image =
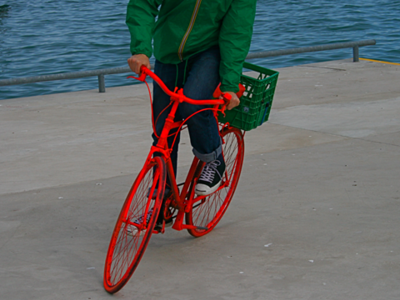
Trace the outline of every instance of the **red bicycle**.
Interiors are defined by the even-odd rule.
[[[241,80],[242,94],[240,106],[224,113],[228,98],[213,100],[195,100],[185,97],[182,89],[171,92],[153,72],[142,66],[142,73],[138,80],[145,81],[147,74],[170,96],[172,106],[156,145],[152,147],[143,167],[132,186],[123,205],[113,232],[106,257],[104,275],[104,286],[107,292],[114,293],[120,290],[129,280],[139,263],[146,249],[152,234],[164,233],[165,224],[173,222],[172,228],[176,230],[186,229],[193,237],[200,237],[212,231],[221,219],[230,203],[238,183],[242,168],[244,153],[244,133],[264,123],[268,118],[278,77],[278,72],[244,62],[244,68],[257,72],[257,79],[243,74]],[[219,187],[214,193],[206,196],[195,195],[195,186],[205,164],[195,157],[184,182],[177,185],[170,154],[173,146],[168,146],[167,139],[170,135],[171,130],[177,128],[177,133],[181,130],[186,120],[174,122],[174,118],[179,104],[183,102],[199,105],[210,105],[208,109],[213,110],[220,127],[219,133],[223,144],[222,148],[226,169]],[[167,174],[170,180],[171,191],[165,196],[165,190]],[[160,214],[163,226],[154,230]]]
[[[214,110],[216,118],[218,112],[223,112],[229,99],[217,100],[193,100],[183,95],[183,90],[170,91],[158,77],[148,69],[142,66],[142,74],[139,80],[144,81],[147,74],[171,97],[172,107],[159,138],[157,145],[151,147],[150,152],[141,171],[138,175],[123,205],[112,235],[105,263],[104,280],[104,286],[107,292],[114,293],[118,291],[126,284],[138,265],[153,233],[164,233],[165,221],[175,220],[172,228],[176,230],[187,229],[192,236],[199,237],[208,233],[218,224],[229,205],[239,180],[244,156],[244,144],[243,140],[244,132],[227,124],[220,126],[220,135],[223,142],[223,152],[226,168],[220,187],[213,194],[205,196],[197,196],[194,192],[194,188],[205,164],[195,157],[194,158],[184,183],[177,184],[170,156],[171,150],[168,146],[167,139],[171,130],[175,128],[181,129],[186,121],[173,122],[179,103],[184,102],[199,105],[212,105],[209,109]],[[154,229],[159,213],[164,215],[163,227],[160,231]],[[165,200],[164,196],[167,174],[170,179],[171,191]],[[153,156],[157,152],[160,156]]]

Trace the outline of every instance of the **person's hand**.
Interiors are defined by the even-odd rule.
[[[145,54],[134,54],[136,55],[132,55],[128,60],[128,64],[131,70],[137,74],[140,75],[141,71],[140,70],[141,66],[143,65],[149,69],[151,69],[151,67],[149,59]]]
[[[240,104],[240,101],[238,97],[235,92],[231,92],[227,91],[229,92],[223,92],[231,95],[231,99],[228,104],[227,106],[227,110],[231,110],[232,109]],[[223,99],[222,95],[221,97],[220,95],[220,99]]]

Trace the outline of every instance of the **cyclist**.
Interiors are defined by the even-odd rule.
[[[130,48],[132,56],[127,60],[131,70],[139,74],[141,65],[150,68],[149,58],[154,54],[156,60],[154,72],[173,91],[175,87],[182,88],[185,96],[194,99],[211,99],[214,91],[220,82],[220,90],[233,96],[226,109],[232,109],[241,103],[235,93],[237,92],[243,63],[250,47],[257,0],[130,0],[128,4],[126,20],[131,36]],[[206,164],[195,188],[196,195],[208,195],[218,189],[225,170],[221,141],[218,131],[218,125],[211,111],[207,110],[194,114],[206,106],[181,103],[176,114],[176,121],[188,118],[187,123],[194,155]],[[153,112],[156,123],[156,134],[153,133],[153,145],[157,144],[158,138],[170,109],[170,99],[155,82],[153,90]],[[179,132],[171,157],[175,174],[177,170],[177,158],[179,138]],[[170,137],[167,141],[171,147],[174,137]]]

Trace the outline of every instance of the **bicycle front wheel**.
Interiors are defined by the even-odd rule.
[[[220,135],[224,142],[223,145],[223,153],[226,166],[226,170],[221,183],[221,188],[212,194],[204,198],[197,197],[198,201],[194,199],[193,204],[190,210],[186,215],[186,224],[193,225],[197,227],[196,229],[188,229],[188,232],[195,237],[199,237],[208,233],[215,227],[222,217],[230,203],[238,183],[242,167],[244,155],[244,143],[242,131],[233,127],[224,127],[220,133]]]
[[[140,261],[148,244],[159,213],[165,188],[166,172],[165,161],[159,157],[155,157],[148,163],[143,168],[136,179],[123,205],[112,235],[105,263],[104,278],[104,286],[107,292],[114,293],[120,290],[130,278]]]

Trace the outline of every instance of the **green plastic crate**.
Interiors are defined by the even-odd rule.
[[[241,77],[241,83],[245,88],[244,94],[240,99],[240,105],[230,110],[225,110],[226,116],[224,116],[220,113],[218,117],[219,122],[225,123],[229,122],[230,125],[246,131],[252,130],[267,121],[269,116],[279,73],[276,71],[257,66],[246,62],[244,62],[243,68],[259,73],[256,78],[251,77],[243,74]]]

